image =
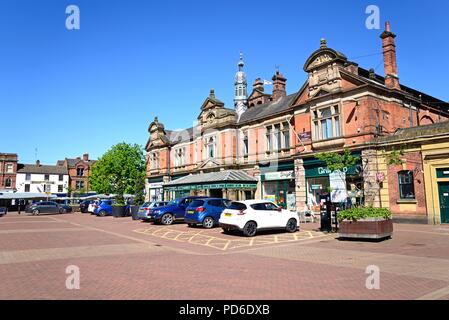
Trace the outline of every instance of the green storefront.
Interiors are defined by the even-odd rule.
[[[357,165],[349,167],[337,172],[332,172],[323,161],[313,158],[309,159],[304,159],[304,163],[306,186],[307,203],[311,209],[319,205],[319,195],[325,193],[331,193],[331,198],[333,202],[338,203],[346,202],[348,197],[349,197],[354,205],[362,202],[363,198],[363,179],[361,176],[361,159]]]
[[[279,163],[275,166],[265,167],[261,167],[262,197],[265,200],[272,201],[278,205],[290,210],[295,210],[296,206],[295,187],[295,175],[293,162]]]

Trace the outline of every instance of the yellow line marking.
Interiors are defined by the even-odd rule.
[[[228,241],[225,245],[222,250],[225,251],[228,247],[229,246],[231,241]]]

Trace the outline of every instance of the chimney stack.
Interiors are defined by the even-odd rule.
[[[89,161],[89,154],[87,153],[86,152],[83,156],[83,160],[85,161]]]
[[[256,90],[260,90],[258,91],[264,92],[264,85],[261,79],[262,78],[257,78],[254,83],[253,86],[253,91]]]
[[[36,166],[39,167],[40,167],[40,160],[36,160]]]
[[[396,58],[396,48],[395,41],[396,35],[390,31],[390,22],[386,22],[385,31],[381,35],[383,51],[384,62],[385,84],[388,88],[400,90],[398,72]]]
[[[276,72],[272,79],[273,81],[273,85],[272,100],[275,101],[279,100],[281,98],[286,96],[286,83],[287,79],[278,71],[280,70],[276,70]]]

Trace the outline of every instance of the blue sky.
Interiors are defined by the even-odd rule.
[[[191,126],[211,88],[215,89],[217,97],[232,107],[233,81],[240,50],[244,53],[249,85],[258,77],[271,80],[276,64],[287,78],[287,91],[291,93],[299,89],[306,78],[302,68],[307,57],[318,48],[320,38],[325,37],[329,46],[341,52],[364,68],[377,67],[376,71],[383,75],[380,34],[382,30],[367,30],[365,8],[372,3],[380,7],[382,29],[386,19],[391,21],[392,31],[396,33],[400,82],[448,102],[449,35],[449,4],[448,0],[370,1],[240,1],[228,0],[224,1],[64,0],[0,0],[0,113],[1,125],[0,152],[14,152],[19,154],[19,161],[29,163],[39,158],[43,163],[55,163],[59,158],[80,156],[87,151],[94,158],[101,156],[112,144],[124,141],[144,145],[148,139],[147,127],[156,115],[168,130]],[[70,4],[78,5],[81,12],[81,30],[69,31],[65,28],[66,7]]]

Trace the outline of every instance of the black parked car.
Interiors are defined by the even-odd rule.
[[[8,211],[9,210],[5,207],[0,207],[0,217],[6,215]]]
[[[93,203],[95,201],[93,200],[85,200],[80,203],[80,209],[81,213],[88,213],[88,209],[89,205]]]
[[[26,208],[25,212],[27,213],[31,213],[34,215],[38,215],[41,213],[67,213],[72,212],[72,208],[70,206],[56,203],[57,202],[47,201],[41,201],[43,202],[38,202],[30,205]]]

